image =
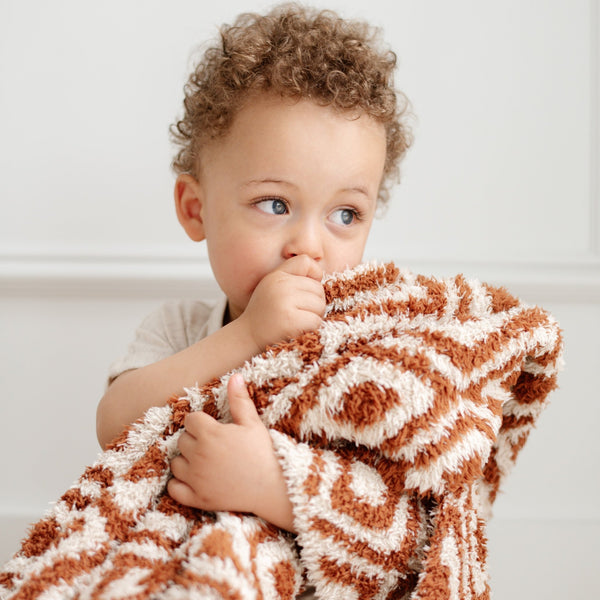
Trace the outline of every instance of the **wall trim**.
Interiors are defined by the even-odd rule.
[[[195,257],[171,252],[162,253],[114,251],[79,252],[75,249],[71,251],[22,252],[7,254],[0,253],[0,286],[4,295],[31,295],[124,296],[134,295],[176,297],[201,293],[213,294],[218,290],[210,269],[209,260],[204,256]]]
[[[590,250],[596,256],[600,255],[600,8],[598,0],[590,0],[590,226]]]
[[[193,255],[184,251],[145,251],[134,253],[130,251],[95,251],[80,252],[73,248],[66,251],[0,252],[0,287],[2,296],[20,296],[149,297],[214,296],[219,292],[212,275],[208,259],[204,253]],[[397,264],[418,272],[440,276],[464,273],[468,276],[505,286],[514,293],[537,302],[600,303],[600,258],[589,256],[570,260],[466,260],[458,258],[430,259],[398,257],[394,259]]]

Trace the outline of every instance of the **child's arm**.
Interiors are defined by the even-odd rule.
[[[148,408],[165,404],[172,395],[185,393],[183,388],[203,384],[239,366],[270,344],[294,337],[304,331],[315,329],[319,326],[325,307],[324,291],[321,283],[322,271],[316,262],[307,256],[296,256],[286,261],[277,269],[263,278],[257,286],[244,313],[239,317],[213,334],[199,341],[183,351],[145,367],[123,373],[109,387],[99,404],[97,412],[97,433],[100,444],[104,447],[128,425],[141,416]]]
[[[169,481],[168,490],[172,497],[183,504],[206,510],[226,510],[252,513],[279,527],[290,531],[294,530],[292,506],[287,494],[287,486],[268,431],[261,421],[240,375],[233,375],[228,384],[228,396],[233,422],[228,424],[220,423],[204,412],[189,413],[185,421],[185,431],[181,434],[178,444],[181,454],[172,461],[171,466],[174,478]]]
[[[253,340],[246,329],[235,321],[182,351],[157,362],[138,369],[124,372],[113,381],[98,405],[96,423],[98,440],[103,447],[121,432],[124,428],[142,415],[149,407],[164,405],[171,396],[184,394],[183,387],[190,387],[197,383],[201,385],[240,365],[257,351]]]

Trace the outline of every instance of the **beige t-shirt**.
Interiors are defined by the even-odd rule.
[[[220,329],[223,325],[223,320],[227,302],[224,296],[212,305],[201,301],[189,300],[169,301],[145,318],[137,329],[125,355],[111,364],[109,369],[108,384],[125,371],[140,368],[168,357],[188,347]],[[298,600],[314,600],[314,588],[308,587]]]
[[[123,372],[143,367],[168,357],[190,346],[221,328],[226,306],[226,299],[224,295],[214,304],[193,300],[169,301],[147,316],[138,327],[125,355],[114,362],[109,367],[108,380],[109,384]]]

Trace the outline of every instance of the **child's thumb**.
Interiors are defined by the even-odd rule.
[[[256,408],[248,393],[244,380],[241,374],[237,373],[230,377],[227,388],[230,412],[234,423],[239,425],[248,424],[255,421],[260,421]]]

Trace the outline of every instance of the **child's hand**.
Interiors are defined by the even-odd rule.
[[[185,430],[180,437],[178,444],[181,454],[172,461],[171,468],[174,477],[168,482],[168,492],[174,499],[183,504],[209,511],[225,510],[254,513],[278,526],[291,530],[293,526],[292,512],[283,475],[273,449],[270,436],[249,396],[241,375],[233,375],[228,384],[228,396],[233,423],[223,424],[201,411],[188,414],[185,420]]]
[[[293,338],[304,332],[316,329],[320,326],[326,307],[324,290],[321,281],[323,272],[318,263],[306,255],[298,255],[287,260],[279,267],[264,277],[256,287],[244,312],[239,318],[246,324],[253,339],[261,352],[267,345]]]

